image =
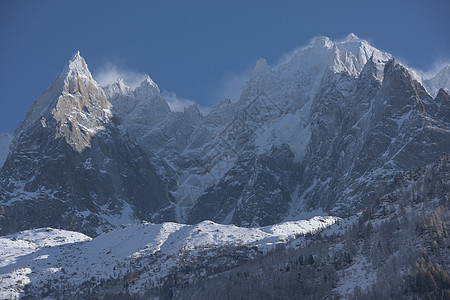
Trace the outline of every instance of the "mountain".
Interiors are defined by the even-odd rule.
[[[365,41],[351,35],[341,42],[333,42],[326,38],[316,38],[309,47],[298,49],[286,62],[272,68],[259,61],[238,102],[234,104],[234,118],[225,128],[241,130],[237,133],[224,131],[221,141],[228,149],[215,151],[223,157],[228,155],[233,158],[225,160],[233,162],[231,168],[199,197],[186,220],[194,223],[205,217],[223,223],[231,223],[246,226],[264,225],[324,212],[344,216],[356,211],[384,193],[395,176],[404,171],[432,162],[449,151],[450,145],[448,114],[442,112],[445,108],[429,95],[411,72],[388,54],[376,50]],[[440,97],[445,98],[449,95],[443,90]]]
[[[195,103],[181,112],[172,112],[156,84],[148,77],[134,90],[121,81],[100,88],[92,77],[84,60],[76,53],[49,89],[31,106],[26,118],[15,132],[10,154],[0,172],[0,232],[4,234],[27,229],[48,226],[78,231],[94,236],[125,223],[145,220],[158,223],[170,221],[193,224],[206,220],[247,227],[263,226],[320,215],[350,216],[387,192],[395,177],[403,172],[431,163],[450,150],[450,137],[447,86],[443,86],[434,98],[429,94],[413,71],[405,67],[389,54],[373,47],[366,41],[350,33],[343,41],[333,41],[326,37],[317,37],[307,46],[296,50],[275,66],[269,66],[264,59],[259,60],[244,87],[238,101],[223,100],[204,116]]]
[[[136,89],[132,90],[123,83],[123,80],[119,79],[117,83],[111,85],[105,88],[105,93],[106,93],[115,113],[121,118],[123,122],[130,126],[139,125],[147,127],[158,123],[164,119],[170,111],[169,105],[162,96],[158,87],[149,76]],[[138,127],[133,130],[130,130],[130,132],[140,131]]]
[[[130,88],[121,80],[107,86],[99,86],[79,52],[75,53],[53,83],[31,106],[26,117],[11,137],[0,137],[6,159],[0,171],[0,293],[2,298],[146,299],[221,298],[299,298],[445,298],[450,296],[448,214],[450,187],[450,103],[448,73],[446,67],[429,79],[423,79],[390,55],[373,47],[366,41],[351,34],[339,42],[318,36],[306,47],[298,48],[276,65],[270,67],[264,59],[259,59],[237,102],[226,99],[214,106],[208,114],[201,114],[197,103],[173,112],[157,86],[149,76],[137,88]]]
[[[12,297],[28,297],[35,299],[46,297],[53,299],[70,297],[74,299],[91,298],[107,293],[116,294],[123,292],[141,296],[148,290],[156,290],[162,287],[163,283],[179,271],[180,267],[197,267],[204,276],[214,271],[214,267],[209,271],[209,266],[215,265],[219,268],[226,269],[265,253],[300,236],[321,230],[339,220],[333,217],[322,218],[318,217],[307,221],[290,222],[262,228],[241,228],[234,226],[217,224],[207,221],[191,226],[174,223],[154,224],[144,222],[140,224],[126,225],[101,235],[93,239],[80,233],[49,228],[29,230],[6,236],[0,238],[2,257],[0,261],[0,297],[4,299]],[[96,284],[99,295],[92,295],[92,284]],[[122,287],[122,278],[134,283]],[[47,282],[61,282],[54,284],[49,286]]]
[[[322,231],[300,247],[293,245],[281,248],[267,255],[248,261],[237,267],[206,278],[201,278],[194,284],[186,284],[173,280],[168,287],[174,299],[235,299],[243,295],[248,299],[274,298],[283,299],[445,299],[450,296],[449,210],[450,172],[450,156],[444,156],[431,164],[399,175],[388,193],[372,202],[356,219],[346,225],[341,224],[344,220]]]
[[[422,299],[446,298],[450,291],[448,222],[449,218],[450,156],[443,156],[431,164],[399,175],[386,195],[375,200],[359,214],[345,219],[316,217],[309,220],[288,222],[262,228],[243,228],[206,221],[195,225],[185,225],[173,223],[153,224],[145,222],[121,226],[93,239],[80,233],[49,228],[30,230],[0,237],[2,256],[0,260],[0,294],[2,298],[20,297],[28,299],[56,299],[69,297],[73,299],[234,299],[244,295],[249,299],[274,298],[290,299],[307,298],[314,299],[321,298],[395,299],[407,297]]]
[[[78,52],[70,60],[52,85],[32,104],[26,117],[15,132],[11,147],[11,151],[0,173],[0,192],[1,198],[0,233],[13,232],[24,229],[49,226],[79,231],[93,236],[124,223],[142,219],[157,220],[152,214],[170,205],[170,199],[164,184],[156,173],[151,163],[141,148],[119,129],[120,125],[112,113],[112,106],[103,90],[92,77],[84,60]]]

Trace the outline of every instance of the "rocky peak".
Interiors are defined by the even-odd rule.
[[[201,112],[200,111],[197,103],[194,103],[184,108],[184,113],[189,115],[196,116],[201,116]]]
[[[70,71],[77,72],[84,75],[90,79],[93,79],[91,74],[86,63],[86,62],[82,56],[81,56],[79,51],[77,51],[71,58],[66,65],[64,69],[64,71]]]
[[[159,88],[148,75],[134,91],[134,94],[136,98],[142,99],[146,99],[152,97],[156,95],[160,95],[160,91]]]
[[[331,67],[336,73],[345,72],[357,78],[369,59],[373,57],[374,61],[386,62],[392,57],[387,53],[382,52],[370,45],[366,40],[358,38],[357,36],[351,33],[347,36],[345,40],[340,42],[336,42],[334,52],[335,56]]]
[[[385,80],[387,80],[391,79],[396,76],[398,77],[399,76],[404,77],[408,79],[412,78],[409,72],[405,67],[400,64],[396,58],[393,58],[387,62],[384,70]]]
[[[328,37],[324,36],[318,36],[313,39],[311,44],[311,48],[327,48],[331,49],[332,48],[334,44]]]
[[[430,102],[431,98],[426,92],[422,85],[417,81],[411,72],[394,58],[386,63],[384,73],[383,85],[385,91],[389,93],[389,99],[388,103],[392,110],[405,112],[410,110],[411,108],[415,108],[420,111],[424,112],[425,110],[424,101],[426,105]]]
[[[119,78],[117,84],[117,85],[120,89],[122,93],[126,94],[129,90],[130,89],[129,86],[127,86],[124,82],[122,78]]]
[[[49,147],[49,142],[55,142],[53,128],[82,154],[75,153],[81,176],[70,176],[77,191],[74,198],[79,203],[79,193],[98,188],[102,205],[121,194],[123,199],[131,199],[128,203],[141,203],[142,209],[132,208],[133,212],[144,212],[137,217],[155,215],[154,220],[169,220],[163,209],[163,204],[147,209],[159,199],[166,199],[162,192],[149,201],[146,196],[154,194],[144,188],[153,184],[159,189],[166,183],[176,201],[185,201],[184,188],[194,180],[203,189],[198,192],[198,210],[176,210],[176,219],[198,221],[210,216],[216,220],[244,224],[266,224],[279,221],[288,214],[296,216],[311,208],[349,212],[361,201],[386,186],[392,174],[416,165],[425,159],[433,159],[449,150],[447,133],[439,120],[431,122],[439,108],[446,114],[441,103],[431,115],[417,109],[416,105],[426,106],[430,98],[408,70],[389,55],[374,48],[367,42],[351,34],[343,41],[333,41],[325,37],[316,38],[309,46],[297,49],[281,63],[270,68],[265,60],[259,60],[238,101],[225,100],[217,105],[203,119],[196,105],[185,108],[184,113],[172,113],[156,84],[148,77],[133,91],[119,81],[110,87],[116,89],[114,98],[106,91],[118,121],[107,127],[106,134],[99,134],[88,151],[81,151],[90,145],[89,138],[109,120],[100,114],[108,112],[108,102],[102,102],[102,88],[97,89],[84,61],[77,53],[61,77],[64,88],[67,77],[69,83],[67,91],[55,84],[45,97],[49,108],[33,110],[39,113],[34,127],[30,126],[29,147],[23,147],[7,160],[8,169],[20,175],[28,171],[31,179],[41,169],[28,167],[35,159],[30,156],[19,171],[14,164],[25,153],[34,153],[35,141],[44,136],[48,138],[39,144],[44,148],[51,148],[57,159],[63,139]],[[45,173],[52,174],[62,162],[68,163],[65,171],[74,169],[70,155],[57,160],[41,160],[49,155],[38,153],[38,160],[52,165],[39,175],[39,184],[65,177],[52,175],[51,180],[43,180]],[[150,161],[157,166],[157,172],[166,182],[149,177]],[[447,103],[448,96],[443,90],[434,102]],[[144,187],[138,194],[132,189],[124,195],[123,187]],[[57,180],[54,187],[68,185]],[[122,176],[124,166],[130,171]],[[17,216],[24,210],[17,206]],[[89,204],[90,194],[83,197]],[[109,165],[109,161],[117,161],[117,165]],[[140,160],[140,165],[136,168],[135,160]],[[95,178],[104,178],[100,184]],[[217,218],[210,214],[218,211]],[[37,127],[39,132],[30,132]],[[64,151],[71,155],[75,151]],[[50,112],[44,116],[41,111]],[[11,177],[8,173],[5,182]]]
[[[353,33],[349,33],[346,37],[345,39],[347,42],[354,41],[360,41],[360,38]]]
[[[139,86],[132,90],[119,79],[117,83],[105,87],[105,91],[109,100],[113,106],[114,112],[125,123],[133,127],[136,125],[154,125],[164,119],[170,112],[170,108],[167,102],[161,94],[159,88],[148,75],[141,83]]]
[[[118,78],[118,81],[103,87],[104,92],[105,92],[108,97],[109,98],[113,97],[117,95],[129,95],[131,92],[131,88],[125,84],[122,78]]]
[[[450,97],[448,93],[442,88],[440,88],[435,98],[435,101],[438,103],[443,103],[450,100]]]
[[[91,73],[88,68],[86,61],[81,56],[78,50],[71,58],[66,65],[56,80],[56,81],[62,88],[64,92],[73,94],[80,93],[80,83],[86,85],[90,85],[95,86],[95,89],[99,87],[97,83],[93,78]]]
[[[270,72],[270,66],[268,66],[267,62],[265,59],[261,58],[256,62],[256,64],[252,72],[252,77],[261,76],[269,72]]]
[[[104,129],[104,126],[112,116],[110,109],[111,105],[107,100],[104,92],[93,78],[84,59],[83,59],[77,51],[71,58],[53,84],[32,104],[26,117],[14,134],[16,139],[31,126],[40,127],[45,128],[54,134],[54,138],[65,138],[67,142],[72,148],[78,152],[83,151],[86,147],[90,147],[90,139],[100,130]]]
[[[378,71],[373,75],[381,81],[383,77],[382,70],[385,62],[391,59],[391,55],[374,48],[366,41],[350,33],[343,41],[333,41],[327,37],[317,37],[312,40],[309,46],[299,48],[285,57],[283,62],[271,68],[267,64],[265,60],[260,59],[257,63],[249,80],[244,87],[240,99],[253,98],[263,93],[273,100],[281,94],[283,99],[294,99],[293,107],[300,107],[314,97],[320,87],[329,83],[335,84],[343,74],[356,78],[370,59],[373,58],[373,65]],[[288,107],[292,104],[286,103],[279,105]],[[281,99],[281,103],[286,101]]]
[[[360,78],[374,79],[378,82],[380,83],[383,81],[384,75],[384,67],[386,62],[383,57],[381,57],[375,53],[373,53],[362,70],[360,74]]]
[[[168,205],[168,196],[164,185],[156,173],[152,164],[142,150],[112,119],[111,105],[102,89],[92,77],[85,61],[77,52],[69,61],[51,87],[34,102],[20,128],[16,131],[10,153],[0,171],[0,211],[6,211],[7,218],[0,215],[0,233],[16,231],[25,226],[62,226],[95,235],[109,227],[114,226],[114,218],[127,218],[130,222],[136,218],[152,220],[152,213]],[[141,110],[143,119],[151,117],[151,107],[146,106]],[[4,209],[4,205],[9,201],[17,203]],[[123,89],[123,83],[119,81],[116,86]],[[17,220],[28,220],[24,224]]]

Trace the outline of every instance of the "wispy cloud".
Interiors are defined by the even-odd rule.
[[[325,36],[316,36],[308,40],[307,45],[303,45],[295,47],[294,49],[282,54],[279,58],[274,64],[274,68],[277,68],[282,65],[287,63],[292,60],[293,57],[300,51],[304,50],[313,46],[316,41],[317,40],[324,37]],[[345,38],[341,39],[344,40],[344,39]]]
[[[119,78],[123,79],[125,84],[133,89],[137,87],[145,80],[148,75],[144,73],[135,71],[122,67],[118,64],[108,62],[94,72],[94,77],[99,84],[103,86],[117,82]],[[175,93],[170,91],[162,91],[162,95],[168,103],[171,110],[175,112],[183,112],[185,107],[196,103],[195,101],[179,96]],[[205,115],[210,111],[210,107],[199,106],[200,111]]]
[[[162,95],[168,103],[171,110],[175,112],[183,112],[184,108],[196,103],[195,101],[184,98],[177,95],[176,93],[168,91],[164,91],[163,90]],[[210,111],[210,107],[199,106],[199,110],[201,111],[203,115],[205,115]]]
[[[240,95],[245,84],[250,77],[250,76],[255,65],[254,63],[250,66],[249,66],[243,70],[235,73],[230,73],[220,80],[217,87],[211,92],[212,98],[213,96],[215,102],[217,103],[221,100],[228,98],[234,101],[239,100]]]
[[[107,63],[94,72],[94,77],[99,84],[103,86],[117,82],[118,79],[121,78],[123,79],[124,83],[132,88],[139,86],[142,81],[148,76],[143,73],[134,71],[124,68],[112,63]]]
[[[432,67],[427,70],[423,71],[424,70],[417,70],[422,76],[425,79],[429,79],[433,77],[446,66],[450,65],[450,59],[448,58],[438,58],[432,65]]]
[[[165,91],[161,93],[168,103],[172,111],[179,112],[183,112],[184,108],[195,103],[194,101],[178,96],[173,92]]]

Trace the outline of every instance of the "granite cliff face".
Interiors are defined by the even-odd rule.
[[[59,227],[95,235],[123,223],[145,220],[156,222],[172,221],[194,223],[209,219],[219,223],[247,226],[261,226],[321,214],[346,216],[357,211],[386,192],[397,174],[432,162],[450,151],[450,105],[445,69],[431,79],[423,82],[410,70],[403,66],[389,54],[378,50],[365,41],[351,34],[343,41],[335,42],[325,37],[316,38],[309,46],[297,49],[279,65],[271,66],[259,59],[237,102],[223,100],[203,116],[196,104],[186,107],[184,112],[172,112],[156,84],[148,77],[135,89],[126,86],[123,81],[104,87],[97,86],[80,54],[76,53],[50,88],[32,105],[26,118],[15,132],[11,150],[0,174],[1,218],[0,229],[2,233],[43,226]]]

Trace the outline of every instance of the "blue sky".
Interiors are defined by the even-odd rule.
[[[54,80],[73,53],[79,49],[95,78],[105,78],[113,71],[126,75],[132,80],[138,78],[144,73],[149,74],[161,89],[198,102],[202,106],[211,106],[224,97],[236,97],[236,89],[259,57],[266,58],[269,64],[273,64],[284,54],[299,46],[306,45],[311,38],[318,35],[326,35],[333,39],[343,38],[350,32],[368,40],[377,48],[388,51],[413,68],[428,71],[449,58],[450,0],[418,1],[414,0],[368,1],[209,1],[16,1],[2,0],[0,7],[0,133],[13,132],[25,115],[29,106]]]

